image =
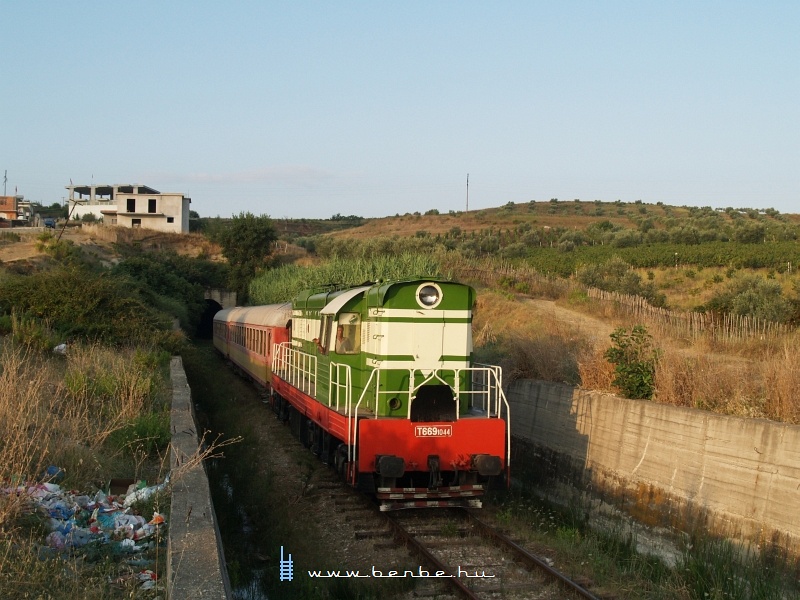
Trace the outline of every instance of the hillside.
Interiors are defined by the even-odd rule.
[[[468,211],[451,211],[445,214],[434,210],[424,213],[408,213],[376,219],[367,219],[359,226],[331,233],[335,237],[367,238],[377,235],[413,236],[422,230],[432,235],[445,234],[456,228],[465,233],[477,232],[492,229],[496,231],[523,229],[529,227],[553,229],[587,231],[594,225],[609,223],[614,228],[637,230],[653,228],[663,230],[678,223],[691,224],[701,219],[711,219],[732,227],[743,221],[751,221],[794,226],[800,225],[800,214],[783,215],[772,209],[761,210],[728,208],[720,211],[709,208],[667,206],[661,203],[655,205],[642,203],[563,201],[554,199],[549,201],[533,201],[526,203],[509,203],[500,207]]]

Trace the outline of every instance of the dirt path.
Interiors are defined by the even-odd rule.
[[[610,323],[578,311],[573,310],[564,307],[551,300],[539,299],[532,298],[524,301],[529,306],[539,315],[551,317],[560,322],[563,322],[577,329],[594,340],[608,340],[611,333],[613,333],[615,326]]]

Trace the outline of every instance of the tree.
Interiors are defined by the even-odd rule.
[[[223,252],[231,267],[229,286],[237,292],[240,303],[246,299],[249,282],[259,271],[269,266],[269,261],[272,244],[278,239],[271,220],[268,215],[255,216],[251,212],[234,215],[229,225],[220,235],[220,242]]]
[[[744,315],[774,322],[787,322],[794,313],[794,306],[792,301],[783,295],[783,291],[779,282],[771,280],[766,280],[755,274],[749,274],[733,280],[725,288],[714,295],[701,309],[706,310]]]

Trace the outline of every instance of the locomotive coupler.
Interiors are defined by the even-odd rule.
[[[442,481],[439,460],[439,455],[428,455],[427,464],[430,474],[429,489],[435,489],[442,485]]]

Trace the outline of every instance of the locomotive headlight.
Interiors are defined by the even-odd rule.
[[[424,308],[434,308],[441,302],[442,296],[441,288],[436,283],[426,283],[419,286],[417,290],[417,302]]]

